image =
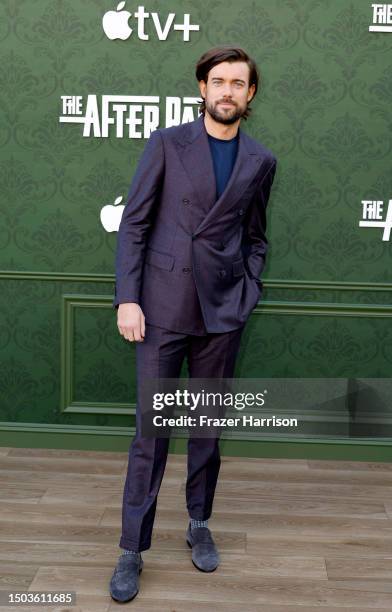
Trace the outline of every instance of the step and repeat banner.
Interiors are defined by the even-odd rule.
[[[239,2],[158,1],[141,4],[129,0],[113,3],[102,0],[3,0],[0,5],[1,75],[0,171],[1,175],[0,272],[1,422],[16,429],[28,424],[43,432],[47,426],[90,428],[128,428],[135,415],[135,347],[119,335],[112,306],[117,232],[130,184],[151,131],[197,119],[200,99],[195,67],[200,56],[212,46],[241,45],[257,63],[262,78],[248,119],[240,127],[276,155],[279,165],[267,211],[269,253],[263,274],[264,296],[248,322],[236,372],[237,378],[339,378],[363,393],[350,394],[350,403],[329,413],[309,408],[307,435],[325,437],[391,437],[388,383],[392,367],[392,260],[391,239],[392,217],[392,4],[375,4],[365,0],[245,0]]]

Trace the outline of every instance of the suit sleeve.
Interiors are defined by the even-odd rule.
[[[161,133],[156,129],[151,135],[145,147],[132,181],[118,231],[115,264],[116,278],[113,308],[118,308],[119,303],[134,302],[139,303],[142,276],[147,236],[155,214],[154,206],[159,196],[164,170],[164,152]]]
[[[266,210],[277,167],[277,160],[274,156],[272,163],[267,171],[263,176],[258,186],[254,197],[248,208],[244,224],[244,230],[242,248],[244,255],[246,268],[250,277],[260,283],[259,278],[264,268],[266,256],[268,248],[268,241],[266,235]]]

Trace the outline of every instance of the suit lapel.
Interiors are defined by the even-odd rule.
[[[183,124],[183,129],[181,135],[175,141],[181,161],[198,197],[198,205],[206,213],[214,204],[216,197],[216,185],[214,169],[207,136],[204,126],[203,116],[202,115],[195,121],[187,124]]]
[[[230,208],[235,203],[252,180],[259,169],[260,156],[253,148],[251,142],[243,131],[239,129],[239,140],[236,160],[231,175],[224,191],[216,201],[216,182],[212,158],[207,133],[205,128],[203,114],[196,121],[184,125],[185,128],[182,133],[181,138],[177,137],[176,143],[182,163],[198,196],[198,205],[205,211],[205,216],[195,231],[194,235],[203,231],[206,227]]]

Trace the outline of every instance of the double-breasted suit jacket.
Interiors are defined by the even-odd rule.
[[[260,298],[262,291],[260,276],[264,267],[268,242],[266,236],[266,208],[275,174],[277,161],[274,154],[240,129],[237,155],[232,173],[224,191],[217,200],[214,169],[203,114],[194,121],[167,128],[156,129],[150,136],[133,178],[119,228],[117,240],[114,308],[125,302],[140,303],[147,323],[183,333],[199,333],[201,323],[207,332],[220,333],[239,328],[244,324]]]

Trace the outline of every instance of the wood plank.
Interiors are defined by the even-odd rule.
[[[392,519],[392,502],[384,502],[384,505],[387,516]]]
[[[230,512],[242,514],[272,514],[306,516],[310,515],[333,516],[338,516],[350,518],[364,518],[381,519],[392,518],[382,502],[372,502],[342,501],[338,498],[332,498],[324,499],[319,497],[314,499],[307,497],[291,496],[286,499],[283,494],[274,497],[261,495],[257,498],[247,499],[245,505],[243,499],[230,496],[216,495],[214,501],[214,512],[225,511],[230,507]],[[49,486],[41,498],[40,503],[74,503],[97,504],[110,508],[122,508],[123,492],[122,488],[103,489],[97,485],[90,486],[86,485],[82,491],[80,487],[69,487],[65,490],[58,486]],[[185,497],[177,491],[172,492],[165,490],[165,476],[158,497],[158,508],[164,510],[176,510],[181,503],[185,508]]]
[[[261,495],[256,498],[247,498],[245,504],[243,499],[232,496],[226,496],[216,493],[214,500],[214,512],[228,511],[239,514],[242,518],[243,514],[271,514],[305,516],[313,515],[322,516],[337,516],[351,518],[365,518],[380,519],[391,518],[385,509],[385,505],[381,502],[372,502],[342,501],[338,498],[327,498],[317,497],[313,499],[311,496],[290,496],[286,499],[282,490],[281,496],[267,496]],[[179,505],[177,496],[160,492],[158,499],[158,508],[163,510],[176,509]],[[106,506],[117,506],[113,503]]]
[[[267,555],[296,556],[322,556],[326,558],[383,558],[391,556],[391,541],[383,538],[363,537],[351,537],[337,536],[332,531],[329,536],[314,536],[305,538],[299,534],[298,536],[285,534],[282,536],[255,535],[251,538],[247,538],[247,552],[252,555],[260,554],[260,551]]]
[[[26,483],[38,486],[51,486],[58,485],[60,480],[63,488],[79,486],[81,491],[86,486],[95,485],[109,490],[113,490],[113,486],[116,490],[123,490],[125,479],[123,474],[114,475],[110,474],[75,473],[43,471],[13,470],[4,470],[0,469],[0,489],[3,484],[19,483],[20,488]],[[162,490],[170,491],[168,490],[179,492],[181,487],[181,482],[177,479],[165,478],[162,484]]]
[[[51,457],[56,459],[63,458],[72,458],[85,461],[87,460],[94,461],[112,461],[124,464],[127,460],[128,456],[128,452],[99,451],[89,450],[65,449],[58,449],[54,448],[50,449],[34,448],[21,448],[9,448],[8,456],[13,457],[22,457],[49,458]]]
[[[300,535],[309,537],[313,535],[327,535],[332,532],[336,535],[351,537],[355,536],[362,537],[389,538],[392,551],[392,520],[387,518],[383,519],[350,519],[343,517],[304,516],[295,516],[272,514],[254,514],[244,513],[240,518],[236,513],[215,511],[209,523],[211,529],[219,528],[220,533],[243,530],[251,537],[255,535],[276,535],[283,534]],[[158,507],[156,517],[156,525],[161,529],[169,528],[173,524],[183,525],[188,523],[188,514],[185,508],[181,510],[165,510]],[[106,508],[99,525],[115,527],[121,525],[121,508]]]
[[[237,463],[240,461],[245,461],[250,464],[254,463],[262,465],[269,465],[279,466],[277,465],[285,466],[291,469],[296,466],[299,467],[303,467],[304,469],[308,469],[308,460],[306,459],[273,458],[246,457],[236,456],[230,456],[226,455],[221,457],[222,465],[226,463]]]
[[[39,523],[80,526],[81,525],[98,525],[105,511],[103,507],[97,508],[84,505],[70,504],[65,505],[63,504],[34,504],[24,503],[0,502],[0,513],[1,521],[7,521],[14,522],[16,515],[18,523]]]
[[[123,493],[123,486],[102,488],[98,485],[89,486],[87,485],[82,488],[70,486],[65,489],[61,486],[50,486],[45,489],[43,494],[40,499],[40,504],[54,504],[58,503],[65,504],[73,504],[98,506],[102,508],[111,507],[122,507]],[[173,492],[172,499],[177,499],[177,492]]]
[[[38,503],[45,494],[47,489],[30,483],[24,483],[22,487],[20,482],[9,482],[5,483],[0,483],[0,500],[3,502],[26,503]]]
[[[326,567],[329,578],[335,580],[360,580],[364,583],[364,579],[370,579],[374,581],[376,588],[379,581],[389,580],[392,586],[392,550],[391,555],[382,559],[372,558],[352,559],[348,558],[346,559],[342,558],[338,559],[326,558]]]
[[[309,469],[308,466],[301,465],[285,466],[287,465],[266,463],[262,460],[258,463],[247,464],[246,460],[222,463],[220,470],[220,477],[227,481],[233,480],[252,481],[256,478],[260,482],[271,482],[328,483],[355,484],[392,486],[392,471],[375,471],[342,469],[338,470],[318,469]],[[186,466],[172,463],[168,460],[164,474],[173,477],[177,476],[182,478],[186,477]]]
[[[320,460],[307,460],[309,469],[323,470],[332,470],[335,472],[350,470],[348,471],[369,471],[373,473],[384,472],[392,472],[392,462],[377,462],[355,461]]]
[[[388,486],[375,486],[357,485],[322,483],[294,483],[288,482],[266,483],[262,481],[245,482],[241,481],[228,481],[223,478],[218,481],[216,492],[217,495],[221,494],[225,496],[237,496],[245,500],[251,498],[257,497],[260,493],[266,496],[271,495],[275,496],[281,494],[286,497],[299,495],[304,496],[308,495],[313,498],[318,497],[328,498],[333,497],[338,497],[342,500],[370,501],[368,499],[377,499],[392,502],[392,487]],[[181,486],[181,492],[185,492],[185,482]]]
[[[71,547],[75,542],[94,543],[112,543],[118,541],[120,537],[119,529],[110,527],[88,526],[62,525],[42,523],[34,523],[33,529],[28,523],[20,522],[19,522],[16,516],[14,521],[4,521],[0,520],[0,542],[57,542],[61,543],[68,542]]]
[[[102,544],[78,542],[61,542],[27,541],[23,542],[17,541],[6,541],[2,540],[0,544],[0,561],[8,563],[9,567],[11,563],[20,564],[27,558],[31,564],[44,566],[53,564],[62,566],[73,565],[101,566],[109,568],[115,565],[122,551],[114,540],[108,546],[107,542]]]
[[[0,470],[16,470],[25,471],[28,466],[29,471],[65,473],[115,475],[122,474],[126,462],[122,462],[110,460],[94,460],[88,461],[76,458],[36,457],[15,457],[8,455],[4,457],[0,457]]]
[[[37,572],[38,567],[33,566],[24,559],[24,563],[19,564],[14,566],[5,560],[6,561],[0,561],[0,590],[12,591],[13,590],[27,590]]]
[[[234,465],[232,469],[227,465],[220,469],[220,477],[222,477],[227,481],[236,480],[240,480],[244,482],[251,481],[256,477],[258,481],[274,483],[273,482],[313,484],[340,484],[374,486],[379,485],[392,487],[392,472],[388,471],[375,472],[371,472],[363,470],[336,470],[338,471],[324,469],[316,470],[317,469],[309,470],[298,469],[292,470],[284,469],[261,468],[255,465],[253,470],[243,465]],[[170,475],[174,475],[173,472],[168,471]]]

